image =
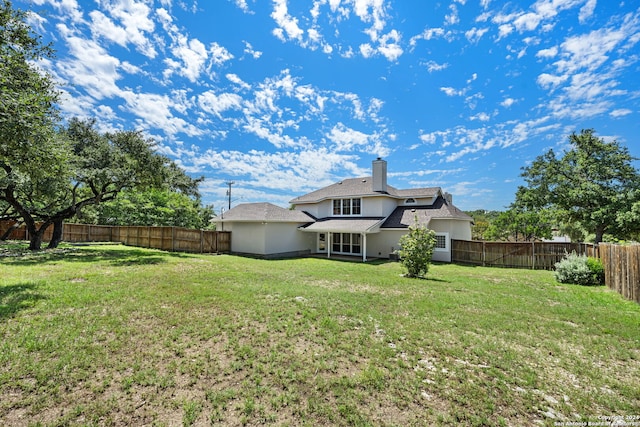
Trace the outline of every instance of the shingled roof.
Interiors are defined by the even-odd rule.
[[[473,220],[470,216],[448,202],[443,197],[439,196],[436,200],[433,205],[406,207],[408,206],[401,206],[396,208],[382,225],[381,228],[407,228],[415,223],[416,217],[420,225],[428,226],[431,219],[450,219]]]
[[[385,218],[383,217],[355,217],[351,218],[327,218],[321,219],[305,227],[302,231],[321,232],[335,232],[358,233],[377,232],[380,224]]]
[[[247,203],[238,205],[226,212],[220,217],[214,219],[215,222],[229,222],[233,221],[238,222],[254,222],[258,221],[281,222],[294,222],[305,223],[312,222],[316,219],[302,211],[296,210],[291,210],[280,207],[273,204],[264,202],[265,203]]]
[[[441,191],[440,187],[420,188],[405,190],[399,190],[387,184],[387,193],[373,192],[372,187],[373,178],[369,176],[367,177],[355,178],[347,179],[298,197],[289,202],[293,204],[310,203],[315,203],[326,199],[346,197],[357,197],[378,196],[382,194],[396,198],[423,197],[434,197]]]

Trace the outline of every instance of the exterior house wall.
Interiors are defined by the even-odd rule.
[[[319,203],[313,203],[299,204],[295,206],[295,210],[307,212],[317,218],[327,217],[332,215],[332,204],[331,200],[325,200]]]
[[[430,228],[437,232],[448,232],[450,235],[450,239],[465,240],[472,240],[471,224],[467,221],[456,220],[452,219],[435,219],[430,222],[429,227]]]
[[[227,222],[229,223],[224,223],[224,230],[232,232],[231,248],[231,252],[261,255],[265,255],[265,246],[267,241],[263,225],[259,223],[244,222],[240,223]]]
[[[388,258],[393,251],[399,249],[398,243],[401,236],[406,234],[407,230],[382,230],[378,233],[367,235],[367,257],[382,258]]]
[[[467,240],[471,240],[471,228],[470,223],[466,221],[443,219],[434,219],[429,223],[429,228],[440,234],[444,234],[447,240],[445,249],[436,249],[433,254],[433,261],[444,262],[451,262],[451,239]],[[399,248],[399,241],[402,235],[406,234],[409,231],[405,229],[394,229],[386,230],[382,229],[379,233],[367,235],[367,257],[376,257],[387,258],[392,253]]]
[[[272,222],[268,223],[256,222],[227,222],[224,227],[226,231],[232,231],[232,237],[231,252],[242,254],[252,254],[269,258],[276,257],[299,256],[315,251],[315,234],[309,233],[303,233],[298,230],[300,223],[288,223]]]
[[[397,206],[396,200],[385,197],[367,197],[363,198],[362,205],[362,216],[369,217],[385,217],[389,215]]]
[[[316,248],[316,237],[315,233],[305,233],[298,230],[298,227],[303,224],[293,223],[279,223],[272,222],[263,225],[264,234],[266,242],[265,255],[286,256],[297,256],[314,252]]]

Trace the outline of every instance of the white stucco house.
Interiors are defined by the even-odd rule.
[[[268,203],[249,203],[236,206],[215,219],[218,228],[231,232],[231,252],[271,258],[320,254],[330,257],[334,255],[348,255],[361,257],[363,261],[374,258],[389,258],[399,247],[398,243],[400,238],[416,220],[436,232],[437,244],[433,257],[434,261],[451,262],[451,239],[471,240],[472,218],[454,206],[450,195],[437,187],[399,190],[387,184],[387,162],[379,158],[372,162],[372,176],[347,179],[290,200],[293,209],[287,209]]]

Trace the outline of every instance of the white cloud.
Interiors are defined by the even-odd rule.
[[[183,133],[189,136],[197,136],[201,135],[203,131],[192,124],[181,118],[175,116],[171,110],[176,108],[174,98],[169,94],[165,95],[149,93],[140,93],[129,91],[124,91],[120,94],[126,103],[123,108],[139,118],[137,121],[139,127],[146,129],[156,128],[161,129],[168,135],[175,135],[179,133]]]
[[[510,24],[503,24],[499,26],[499,33],[498,40],[502,39],[510,34],[514,31],[514,27]]]
[[[508,97],[509,98],[505,98],[500,104],[502,106],[506,108],[508,108],[512,106],[513,104],[517,102],[515,99]]]
[[[273,0],[274,8],[271,16],[279,27],[274,30],[274,34],[282,41],[293,40],[300,40],[305,32],[298,26],[298,22],[297,18],[290,16],[288,12],[287,0]]]
[[[458,10],[455,4],[450,4],[449,7],[450,12],[449,14],[445,16],[445,24],[448,25],[454,25],[458,23],[459,23],[460,19],[459,20]]]
[[[442,28],[427,28],[421,34],[411,37],[409,45],[414,48],[419,40],[424,40],[428,41],[437,38],[442,38],[449,39],[452,37],[452,33],[450,31],[446,31]]]
[[[157,52],[151,40],[146,36],[154,34],[155,25],[150,16],[151,10],[145,3],[127,0],[114,0],[104,7],[108,12],[110,17],[99,11],[93,11],[89,14],[93,23],[92,31],[97,35],[112,41],[120,45],[125,46],[130,43],[134,45],[139,52],[152,59],[156,57]]]
[[[545,89],[553,89],[565,82],[568,78],[568,76],[559,76],[553,75],[546,73],[541,73],[537,79],[537,83]]]
[[[372,40],[375,40],[375,34],[383,30],[386,24],[386,19],[387,15],[384,6],[384,0],[351,0],[354,12],[363,22],[372,24],[371,28],[372,34]]]
[[[430,60],[425,63],[421,63],[421,65],[425,65],[429,73],[436,71],[440,71],[445,69],[449,67],[449,63],[438,64],[437,62]]]
[[[183,36],[178,39],[178,44],[171,49],[172,53],[177,60],[172,58],[165,58],[164,62],[167,66],[164,75],[165,79],[169,79],[172,74],[176,73],[186,78],[192,82],[197,81],[204,67],[207,57],[207,53],[206,48],[203,43],[196,39],[189,40],[187,37]]]
[[[34,4],[41,6],[46,3],[50,4],[59,14],[62,19],[67,20],[67,19],[75,23],[80,23],[83,19],[83,14],[76,0],[32,0]]]
[[[223,93],[218,95],[213,91],[206,91],[198,96],[198,104],[203,111],[216,115],[220,118],[222,113],[228,110],[235,109],[240,109],[242,105],[242,99],[239,95],[231,93]]]
[[[66,61],[57,62],[57,69],[60,77],[64,78],[67,84],[82,87],[91,96],[97,100],[119,96],[120,90],[115,82],[121,78],[118,70],[120,63],[119,59],[109,55],[105,49],[94,41],[85,39],[78,36],[71,30],[63,24],[59,24],[58,29],[66,41],[71,59]]]
[[[265,194],[258,189],[268,189],[271,194],[275,190],[281,190],[286,193],[282,198],[282,206],[288,206],[288,202],[295,196],[332,184],[345,176],[361,176],[367,173],[359,169],[356,164],[357,156],[350,154],[341,154],[329,151],[325,146],[314,149],[304,150],[299,152],[281,151],[271,153],[255,150],[244,152],[228,150],[220,151],[210,150],[204,153],[196,153],[189,161],[199,168],[212,168],[227,176],[234,177],[236,184],[233,190],[238,197],[252,199],[257,194],[258,200],[265,200]],[[221,181],[206,186],[208,192],[220,192],[220,205],[226,206],[225,196],[226,186]]]
[[[610,112],[610,116],[617,118],[618,117],[622,117],[633,113],[632,112],[630,109],[617,109]]]
[[[234,58],[234,57],[227,49],[220,45],[216,42],[210,43],[209,51],[211,60],[215,65],[219,66],[228,61]]]
[[[487,33],[489,29],[487,28],[480,28],[473,27],[473,28],[465,32],[465,36],[469,42],[474,43],[478,43],[478,42],[483,36],[483,35]]]
[[[370,136],[360,131],[349,128],[342,123],[337,123],[325,137],[336,145],[333,151],[337,152],[348,151],[352,151],[355,146],[361,146],[360,148],[366,147],[369,142]]]
[[[244,53],[248,54],[254,58],[254,59],[258,59],[262,56],[262,52],[260,51],[254,50],[252,45],[248,42],[246,41],[242,41],[245,45]]]
[[[440,87],[440,90],[448,96],[458,96],[463,94],[462,91],[456,90],[455,88],[451,87]]]
[[[361,55],[365,58],[369,58],[375,55],[375,49],[368,43],[363,43],[365,44],[361,44],[359,48],[360,50]]]
[[[543,49],[539,50],[536,54],[537,57],[542,58],[551,58],[555,57],[558,53],[558,47],[554,46],[552,47],[547,49]]]
[[[540,23],[543,18],[540,14],[534,13],[526,13],[517,17],[513,22],[515,27],[519,32],[528,31],[532,31],[536,29]]]
[[[237,7],[238,7],[246,13],[249,13],[250,11],[249,7],[246,0],[234,0],[235,3]]]
[[[593,14],[595,10],[597,2],[597,0],[587,0],[587,1],[584,6],[580,9],[579,18],[580,23],[583,23],[590,18]]]
[[[392,30],[392,31],[385,35],[380,38],[380,45],[377,50],[388,60],[392,62],[397,60],[403,53],[403,50],[400,46],[400,34],[396,30]]]
[[[491,118],[492,117],[488,114],[484,112],[482,112],[470,117],[470,120],[475,121],[473,120],[478,120],[484,122],[489,121]]]
[[[233,83],[242,89],[246,90],[251,89],[251,85],[243,81],[240,77],[235,74],[231,73],[227,73],[225,77],[231,82]]]
[[[637,36],[640,32],[640,17],[629,14],[619,22],[612,20],[608,26],[583,34],[569,37],[557,47],[557,52],[551,52],[547,55],[539,55],[540,58],[558,58],[550,65],[555,68],[554,73],[544,73],[539,75],[537,81],[541,88],[556,92],[556,98],[551,99],[546,105],[556,118],[591,118],[608,111],[614,118],[617,113],[610,111],[616,104],[616,97],[628,96],[627,88],[621,88],[617,77],[639,59],[629,53],[640,40]]]

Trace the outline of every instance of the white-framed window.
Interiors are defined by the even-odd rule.
[[[333,208],[332,210],[333,216],[361,216],[361,207],[362,203],[360,198],[333,199]]]
[[[357,254],[362,254],[361,239],[361,235],[356,233],[332,233],[332,253]]]
[[[447,233],[436,233],[435,235],[436,243],[434,251],[448,251],[449,249],[449,234]]]
[[[409,198],[407,199],[406,199],[404,203],[407,205],[416,204],[416,200],[413,198]]]

